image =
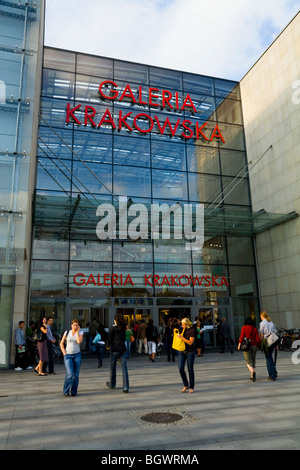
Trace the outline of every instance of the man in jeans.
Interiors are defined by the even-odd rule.
[[[147,342],[145,342],[145,338],[147,325],[144,319],[142,319],[137,333],[138,347],[138,351],[139,355],[142,351],[142,347],[144,346],[144,351],[146,355],[148,353],[148,349]]]

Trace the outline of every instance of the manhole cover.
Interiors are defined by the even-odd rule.
[[[141,417],[142,420],[151,423],[165,424],[174,423],[178,421],[182,420],[182,416],[178,414],[174,413],[162,412],[152,412],[154,413],[149,413],[142,416]]]

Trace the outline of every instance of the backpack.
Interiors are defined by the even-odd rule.
[[[158,332],[157,327],[153,325],[152,332],[152,336],[154,340],[158,339]]]
[[[111,351],[114,352],[118,352],[122,353],[126,351],[125,338],[125,330],[120,330],[116,327],[118,326],[113,326],[111,332]]]

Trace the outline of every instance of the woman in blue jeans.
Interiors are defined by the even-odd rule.
[[[83,334],[80,330],[78,319],[74,319],[71,324],[71,330],[65,332],[61,340],[60,345],[62,351],[64,356],[64,362],[66,370],[66,374],[64,383],[63,392],[65,396],[69,396],[70,392],[73,397],[77,395],[79,380],[79,372],[81,364],[81,354],[80,345],[83,339]],[[65,341],[67,342],[66,347],[65,346]]]
[[[259,329],[260,329],[260,339],[263,344],[263,341],[267,342],[267,338],[273,333],[277,332],[276,328],[274,324],[271,320],[267,312],[263,310],[260,315],[261,321]],[[276,360],[273,359],[273,353],[275,349],[275,352],[278,345],[279,340],[280,339],[270,347],[266,347],[265,351],[266,363],[269,376],[267,380],[275,381],[278,375],[276,367]]]
[[[116,368],[117,360],[120,359],[121,363],[123,379],[123,392],[128,394],[129,390],[129,382],[127,366],[126,348],[125,341],[126,321],[122,315],[116,315],[114,321],[114,325],[110,329],[108,337],[107,346],[110,350],[110,381],[106,383],[108,388],[113,389],[116,387]]]
[[[194,393],[194,381],[195,383],[194,374],[194,368],[195,350],[194,343],[196,334],[195,330],[192,326],[192,322],[188,318],[184,318],[181,322],[182,326],[184,330],[177,336],[185,342],[186,350],[179,352],[179,363],[178,361],[179,371],[183,382],[184,388],[180,391],[184,394],[188,389],[189,393]],[[185,371],[185,363],[187,362],[188,371],[189,375],[189,383]]]

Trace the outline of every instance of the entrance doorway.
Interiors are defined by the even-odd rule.
[[[71,320],[78,319],[80,326],[84,336],[83,341],[81,347],[82,350],[90,350],[91,348],[90,341],[91,343],[91,337],[89,333],[89,325],[94,319],[99,323],[97,324],[102,324],[107,329],[109,325],[109,307],[91,307],[82,305],[84,306],[77,306],[71,308]]]
[[[87,327],[89,322],[90,322],[90,308],[88,307],[79,307],[75,308],[72,308],[72,316],[71,321],[77,318],[82,329],[86,328]]]
[[[234,340],[233,318],[232,317],[231,311],[228,307],[213,305],[209,306],[198,307],[198,317],[203,325],[204,327],[204,341],[205,347],[219,347],[220,345],[219,326],[222,320],[225,317],[230,327],[232,338]]]
[[[166,326],[170,318],[179,318],[177,319],[187,318],[191,319],[191,308],[189,307],[166,307],[162,308],[159,308],[159,325],[162,326]]]
[[[71,322],[74,319],[78,319],[80,324],[83,329],[88,327],[89,323],[94,319],[100,324],[101,324],[105,327],[109,326],[109,307],[91,307],[81,306],[79,307],[75,307],[71,308],[72,314]]]
[[[151,317],[151,308],[145,308],[131,307],[127,308],[127,307],[123,308],[117,307],[116,310],[116,314],[118,314],[123,315],[126,321],[131,328],[133,326],[135,322],[140,322],[143,318],[147,324]]]

